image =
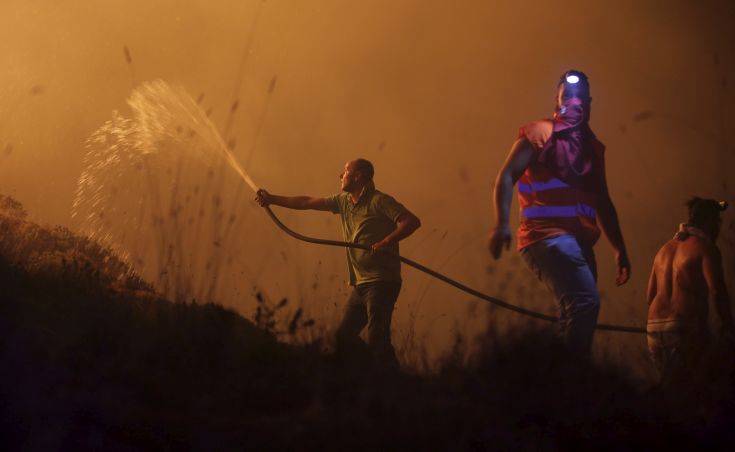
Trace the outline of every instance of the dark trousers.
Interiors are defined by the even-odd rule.
[[[368,329],[367,342],[369,351],[378,362],[390,365],[398,364],[391,341],[391,333],[390,329],[392,313],[401,288],[401,282],[389,282],[379,281],[356,285],[347,302],[344,314],[336,335],[338,352],[342,353],[359,348],[363,344],[358,335],[366,325]]]
[[[562,235],[540,241],[532,244],[521,251],[522,256],[533,272],[545,283],[555,296],[559,309],[559,324],[561,336],[569,352],[575,357],[589,357],[590,350],[600,308],[600,297],[596,284],[597,274],[595,258],[591,247],[583,247],[573,235]]]

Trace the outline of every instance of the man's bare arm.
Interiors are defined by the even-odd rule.
[[[656,267],[656,263],[654,258],[654,262],[649,279],[647,289],[647,302],[649,306],[650,306],[655,297],[657,293],[657,286]]]
[[[605,194],[601,200],[599,207],[599,216],[602,229],[616,253],[627,257],[627,251],[620,226],[616,209],[609,195]]]
[[[511,237],[509,226],[509,215],[514,185],[531,163],[535,149],[527,139],[521,138],[514,143],[504,164],[497,176],[494,187],[494,205],[496,220],[496,225],[490,236],[489,247],[491,253],[496,260],[501,256],[503,246],[509,250]]]
[[[714,245],[704,253],[703,262],[703,273],[707,285],[709,302],[714,305],[720,318],[723,330],[733,331],[733,321],[730,304],[730,300],[724,278],[722,263],[721,253]]]
[[[325,198],[305,196],[285,196],[273,195],[264,190],[259,190],[255,199],[258,204],[262,206],[272,205],[271,204],[292,209],[301,210],[309,210],[330,211],[329,201]]]
[[[600,165],[602,183],[598,211],[601,227],[608,240],[615,251],[616,265],[617,269],[616,276],[616,284],[621,285],[626,283],[630,277],[631,267],[619,222],[619,220],[615,206],[610,196],[606,179],[604,161]]]
[[[379,250],[384,247],[394,243],[396,243],[406,238],[415,232],[421,225],[419,218],[409,211],[406,211],[400,214],[396,220],[396,229],[382,240],[372,246],[374,252]]]

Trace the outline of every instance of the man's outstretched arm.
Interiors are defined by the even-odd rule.
[[[270,205],[275,205],[292,209],[303,210],[312,210],[327,211],[331,210],[329,205],[329,201],[325,198],[305,196],[285,196],[273,195],[262,189],[257,192],[255,200],[260,206],[264,207]]]
[[[496,227],[490,232],[489,247],[492,256],[496,259],[500,258],[503,246],[509,250],[511,239],[511,234],[509,226],[510,208],[512,200],[514,185],[530,164],[534,153],[534,148],[527,139],[521,138],[515,142],[507,158],[496,179],[494,187],[494,204],[496,220]]]

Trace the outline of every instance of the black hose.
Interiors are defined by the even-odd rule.
[[[523,308],[509,303],[497,298],[488,295],[471,288],[461,283],[403,256],[398,256],[401,262],[455,287],[469,294],[506,309],[531,317],[551,322],[556,322],[558,318]],[[292,237],[298,240],[314,244],[370,250],[370,246],[355,243],[315,238],[302,235],[286,227],[273,212],[269,206],[264,207],[273,222],[283,231]],[[596,329],[600,330],[633,333],[646,333],[645,329],[637,327],[603,324],[597,324]]]

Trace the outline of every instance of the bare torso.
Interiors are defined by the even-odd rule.
[[[703,260],[708,248],[712,246],[706,239],[694,236],[690,236],[683,240],[673,239],[668,242],[660,249],[655,258],[649,288],[649,303],[648,320],[676,319],[694,326],[706,326],[708,311],[708,288],[703,271]]]

